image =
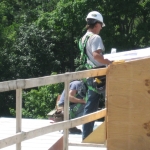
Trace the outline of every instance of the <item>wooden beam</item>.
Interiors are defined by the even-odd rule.
[[[69,110],[68,112],[69,108],[69,97],[68,92],[69,94],[69,86],[70,88],[69,84],[70,82],[71,81],[67,80],[65,82],[65,98],[64,113],[64,118],[65,122],[67,120],[69,120]],[[68,150],[68,136],[69,138],[68,133],[68,129],[66,129],[68,128],[64,129],[63,133],[64,131],[63,145],[63,150]]]
[[[102,144],[88,143],[69,143],[69,146],[74,146],[87,147],[98,147],[101,148],[99,147],[106,148],[106,145]]]
[[[0,82],[0,92],[13,90],[20,89],[18,88],[24,89],[36,87],[41,86],[52,84],[64,82],[67,80],[71,81],[72,80],[80,79],[88,77],[99,76],[106,75],[107,68],[102,68],[100,69],[95,69],[82,71],[66,73],[67,74],[61,74],[48,76],[36,78],[24,79],[14,80],[10,81]]]
[[[18,133],[22,131],[22,89],[17,89],[16,92],[16,133]],[[17,143],[16,146],[16,150],[21,150],[21,143]]]

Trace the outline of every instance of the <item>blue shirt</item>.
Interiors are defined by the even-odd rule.
[[[81,81],[75,81],[71,82],[69,86],[69,90],[74,90],[78,91],[78,89],[79,89],[81,85]],[[61,95],[58,105],[64,105],[65,97],[65,90],[64,90]],[[76,94],[77,96],[75,97],[81,98],[82,98],[82,97]]]

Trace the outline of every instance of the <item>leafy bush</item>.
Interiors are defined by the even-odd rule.
[[[39,118],[44,119],[42,118],[47,118],[47,113],[51,111],[51,110],[55,108],[55,105],[57,97],[62,92],[64,85],[63,87],[63,83],[57,83],[59,84],[55,84],[46,86],[39,87],[36,89],[31,89],[33,90],[26,92],[28,91],[23,91],[23,102],[22,117],[25,118]],[[10,108],[10,112],[14,117],[16,112],[15,109]]]

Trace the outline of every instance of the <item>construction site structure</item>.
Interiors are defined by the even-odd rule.
[[[21,142],[45,134],[58,130],[62,129],[64,130],[64,134],[60,141],[56,142],[55,145],[59,150],[68,150],[68,128],[74,127],[100,118],[105,117],[105,121],[96,129],[85,139],[81,143],[81,145],[85,143],[91,143],[102,144],[106,145],[107,150],[149,150],[150,148],[150,105],[150,48],[135,50],[117,53],[108,54],[103,57],[116,61],[108,67],[101,69],[95,69],[64,74],[44,77],[31,79],[18,80],[2,82],[0,84],[0,91],[2,92],[12,90],[16,90],[16,125],[17,123],[16,131],[16,135],[10,137],[5,139],[0,139],[0,148],[6,147],[16,143],[16,150],[21,150]],[[44,127],[42,129],[38,129],[24,133],[21,129],[21,125],[22,93],[22,89],[32,88],[34,87],[63,82],[65,83],[65,89],[67,94],[69,91],[69,84],[71,80],[88,77],[101,76],[106,74],[106,108],[91,114],[84,116],[71,120],[69,120],[69,105],[68,94],[65,95],[66,102],[65,107],[64,117],[65,121]],[[53,148],[51,147],[49,150]]]

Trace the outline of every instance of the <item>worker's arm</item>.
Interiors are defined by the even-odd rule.
[[[96,50],[98,51],[94,51],[93,54],[94,59],[100,63],[108,65],[112,63],[113,62],[107,59],[104,59],[103,55],[100,53],[102,53],[101,50]]]
[[[74,90],[70,90],[69,93],[69,101],[73,103],[84,103],[85,104],[86,103],[85,100],[74,97],[76,96],[76,92],[78,91]]]

